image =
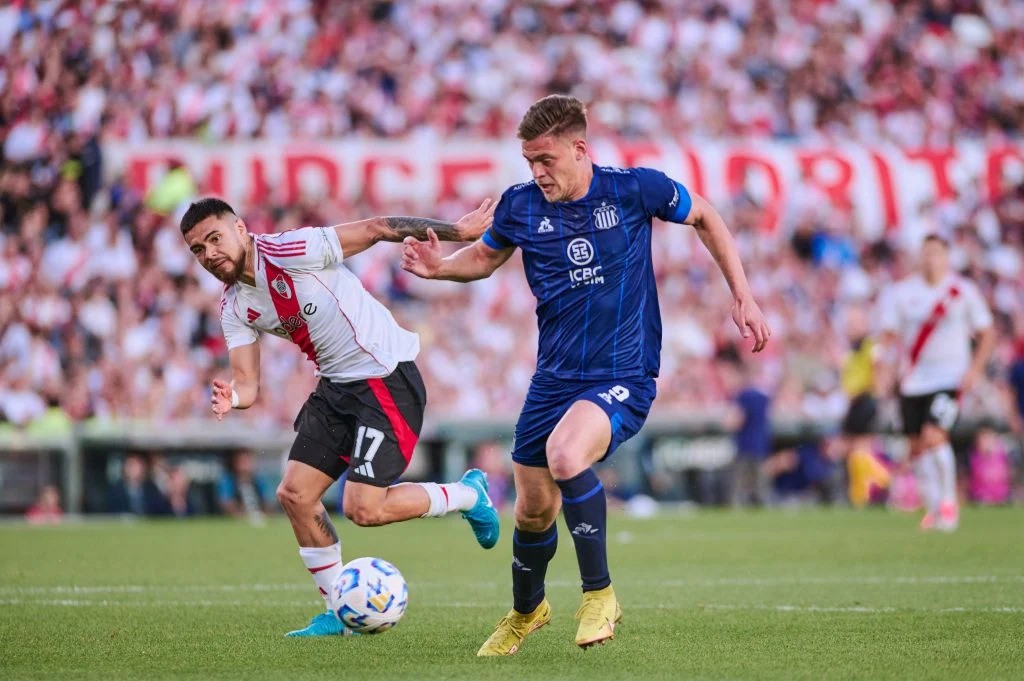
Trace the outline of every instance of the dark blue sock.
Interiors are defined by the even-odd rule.
[[[512,573],[514,609],[520,613],[525,614],[533,612],[544,598],[544,583],[547,565],[555,554],[557,546],[557,523],[553,523],[548,529],[538,533],[515,529],[513,535],[513,554]]]
[[[607,587],[611,583],[607,562],[606,535],[606,499],[603,485],[591,468],[570,479],[555,481],[561,490],[564,516],[568,527],[573,536],[582,582],[583,591],[592,591]]]

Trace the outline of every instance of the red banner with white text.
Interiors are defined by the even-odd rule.
[[[853,215],[852,225],[865,236],[875,236],[913,221],[923,206],[946,200],[965,190],[986,200],[999,195],[1008,181],[1019,182],[1024,175],[1024,143],[994,146],[966,141],[953,147],[910,150],[849,144],[822,145],[776,142],[701,141],[690,144],[593,140],[590,150],[600,165],[655,167],[719,206],[744,192],[762,208],[762,227],[768,231],[788,226],[792,207],[811,198],[829,208]],[[362,198],[374,209],[397,203],[422,207],[458,198],[470,200],[497,195],[510,185],[530,179],[517,142],[462,138],[455,140],[356,140],[227,142],[215,146],[192,140],[164,140],[141,143],[110,142],[105,145],[105,163],[108,174],[124,174],[130,185],[144,191],[154,184],[174,159],[187,165],[204,193],[215,194],[242,207],[266,201],[292,202],[304,197]]]

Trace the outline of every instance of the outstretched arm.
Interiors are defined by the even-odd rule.
[[[430,228],[427,233],[427,240],[421,241],[411,237],[405,239],[402,261],[402,268],[422,278],[435,279],[443,279],[461,282],[466,282],[486,278],[509,259],[514,251],[514,247],[496,250],[487,245],[482,239],[460,249],[448,257],[442,257],[439,236]]]
[[[472,241],[478,239],[492,223],[495,204],[491,199],[485,199],[478,208],[454,223],[427,218],[404,216],[377,217],[355,222],[340,224],[333,227],[338,237],[344,257],[350,257],[369,248],[379,241],[401,242],[408,237],[426,241],[428,230],[433,230],[441,241]]]
[[[751,292],[735,243],[721,216],[707,201],[698,195],[691,193],[692,205],[691,210],[683,222],[695,227],[701,240],[713,257],[724,276],[734,298],[732,312],[733,318],[745,339],[753,334],[755,341],[753,352],[759,352],[764,348],[771,334],[763,315]]]
[[[231,408],[246,409],[254,404],[258,396],[260,375],[260,359],[258,342],[237,346],[229,351],[229,359],[233,378],[230,383],[217,379],[213,380],[211,400],[211,407],[218,420],[222,420],[224,416]],[[233,403],[233,392],[238,395],[237,403]]]

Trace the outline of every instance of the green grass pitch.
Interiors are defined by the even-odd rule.
[[[339,521],[345,559],[374,554],[395,562],[410,582],[410,605],[402,624],[388,633],[351,639],[283,639],[282,632],[306,623],[320,602],[299,559],[287,522],[277,517],[261,528],[229,520],[182,522],[103,522],[40,528],[11,524],[0,526],[0,679],[239,679],[353,679],[547,679],[1021,679],[1024,668],[1024,509],[966,510],[960,531],[951,535],[921,534],[913,517],[877,511],[724,512],[674,513],[643,521],[615,515],[610,520],[610,561],[625,618],[613,643],[582,652],[573,645],[575,610],[579,603],[578,578],[570,535],[562,528],[559,551],[549,570],[549,596],[555,610],[552,624],[529,637],[516,657],[478,660],[474,652],[509,606],[510,523],[495,550],[481,551],[459,518],[425,520],[366,530]]]

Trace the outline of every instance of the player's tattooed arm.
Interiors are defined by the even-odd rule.
[[[473,241],[481,237],[493,222],[494,209],[496,205],[491,199],[485,199],[477,209],[467,214],[455,223],[419,217],[395,216],[381,218],[382,227],[380,241],[401,242],[411,236],[419,241],[427,241],[431,229],[440,241]]]
[[[426,218],[402,216],[391,216],[381,218],[382,222],[381,241],[399,242],[410,236],[419,240],[427,240],[427,229],[433,229],[441,241],[459,241],[463,240],[455,224],[448,222]]]
[[[400,216],[378,217],[356,222],[341,224],[333,226],[344,256],[348,258],[369,248],[380,241],[401,242],[410,237],[418,241],[428,242],[431,234],[442,241],[474,241],[480,238],[493,222],[495,204],[488,198],[477,209],[464,216],[455,223],[427,218]]]
[[[318,528],[326,538],[330,539],[333,543],[337,543],[339,540],[337,533],[325,509],[323,511],[317,514],[314,519]]]

